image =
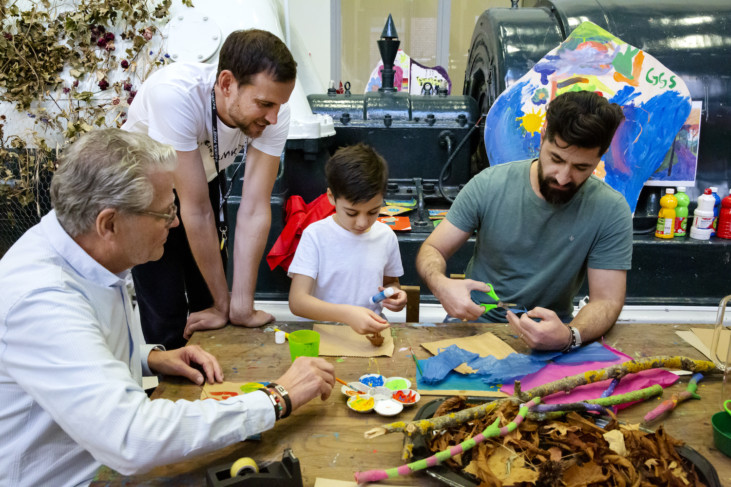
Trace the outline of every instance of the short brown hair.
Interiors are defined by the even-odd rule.
[[[606,152],[621,121],[625,118],[621,107],[615,103],[610,103],[603,97],[596,93],[588,91],[564,92],[549,103],[546,115],[546,139],[553,143],[556,135],[571,146],[575,146],[583,148],[598,148],[600,157]]]
[[[226,39],[220,51],[217,78],[223,70],[231,70],[239,85],[249,84],[253,76],[262,72],[270,74],[276,82],[288,82],[296,79],[297,69],[297,64],[287,46],[275,35],[267,31],[256,29],[233,31]]]
[[[360,143],[355,145],[343,147],[337,150],[326,163],[325,172],[327,184],[335,199],[342,198],[352,203],[367,202],[379,194],[385,195],[388,177],[388,168],[385,159],[371,147],[365,144]]]

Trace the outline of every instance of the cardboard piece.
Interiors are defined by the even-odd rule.
[[[320,334],[319,356],[331,356],[370,357],[386,356],[392,357],[394,349],[394,344],[390,329],[384,330],[381,334],[384,339],[383,344],[379,347],[374,347],[366,337],[355,332],[350,326],[343,325],[315,324],[312,329]]]
[[[692,331],[688,330],[689,331],[676,331],[675,333],[681,338],[700,352],[707,358],[710,359],[710,351],[709,346],[707,346]]]
[[[490,332],[487,332],[481,335],[451,339],[446,339],[422,344],[420,345],[434,355],[437,355],[440,349],[444,349],[452,345],[456,345],[460,348],[470,352],[477,353],[482,357],[492,355],[499,359],[505,358],[512,353],[517,353],[513,348]],[[473,374],[475,370],[463,363],[454,370],[462,374]]]
[[[720,330],[719,342],[714,354],[713,341],[714,329],[698,328],[692,328],[693,333],[707,346],[710,351],[709,356],[713,361],[726,362],[729,348],[729,343],[731,339],[731,329],[725,328]]]

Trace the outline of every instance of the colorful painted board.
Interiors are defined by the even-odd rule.
[[[679,130],[683,126],[691,111],[690,94],[683,80],[646,52],[628,44],[591,22],[583,22],[569,35],[566,40],[536,63],[529,72],[505,90],[494,103],[486,117],[485,144],[490,165],[537,157],[546,108],[552,99],[566,91],[588,90],[597,92],[623,107],[625,117],[595,174],[624,195],[633,213],[643,184],[660,166]]]

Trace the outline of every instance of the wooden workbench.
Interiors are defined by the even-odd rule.
[[[354,471],[399,466],[403,436],[397,433],[365,441],[363,433],[375,426],[398,419],[410,420],[421,405],[429,401],[432,396],[425,396],[417,407],[407,408],[395,418],[356,413],[347,408],[338,383],[333,393],[325,402],[315,399],[263,434],[262,441],[241,443],[188,461],[157,468],[148,474],[129,478],[103,467],[93,485],[181,485],[204,486],[206,468],[247,456],[260,461],[280,460],[284,449],[290,447],[301,462],[304,486],[312,486],[318,477],[352,481]],[[221,363],[226,380],[237,382],[275,380],[291,365],[287,345],[275,345],[273,331],[228,326],[220,330],[195,333],[190,343],[197,344],[215,355]],[[430,325],[394,324],[392,329],[395,345],[394,357],[376,359],[327,357],[335,366],[337,376],[347,381],[356,379],[365,372],[379,372],[386,376],[402,376],[414,380],[415,366],[411,356],[399,349],[412,345],[418,358],[426,358],[431,355],[418,344],[445,338],[474,335],[491,331],[519,351],[528,351],[524,344],[513,335],[508,325],[459,323]],[[713,447],[711,416],[721,409],[721,374],[703,379],[699,386],[700,401],[689,401],[679,406],[664,422],[669,434],[686,442],[714,465],[723,485],[731,485],[731,460]],[[657,355],[681,355],[703,360],[701,354],[678,337],[674,331],[690,329],[685,325],[616,324],[606,337],[606,343],[635,358]],[[151,397],[156,398],[196,400],[200,397],[201,388],[181,379],[165,378]],[[644,415],[659,404],[659,398],[620,411],[619,420],[638,424]],[[440,485],[421,472],[411,477],[401,478],[383,484]],[[285,331],[312,327],[311,322],[277,323]],[[687,376],[663,393],[667,399],[672,392],[684,390],[689,380]]]

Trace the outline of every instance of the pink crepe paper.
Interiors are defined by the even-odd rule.
[[[588,371],[600,369],[632,360],[629,356],[603,343],[603,346],[619,356],[616,361],[598,362],[587,362],[579,364],[563,365],[551,363],[537,372],[524,376],[521,380],[521,390],[527,391],[541,385]],[[618,395],[648,387],[657,384],[665,388],[673,384],[678,380],[678,376],[668,371],[661,369],[649,369],[634,374],[630,374],[621,379],[614,391],[613,395]],[[611,379],[599,382],[585,385],[576,388],[569,393],[560,392],[541,398],[544,404],[570,403],[599,398],[604,390],[608,389]],[[511,384],[502,386],[501,392],[512,395],[515,387]],[[629,403],[616,406],[617,410],[625,408],[634,403]]]

